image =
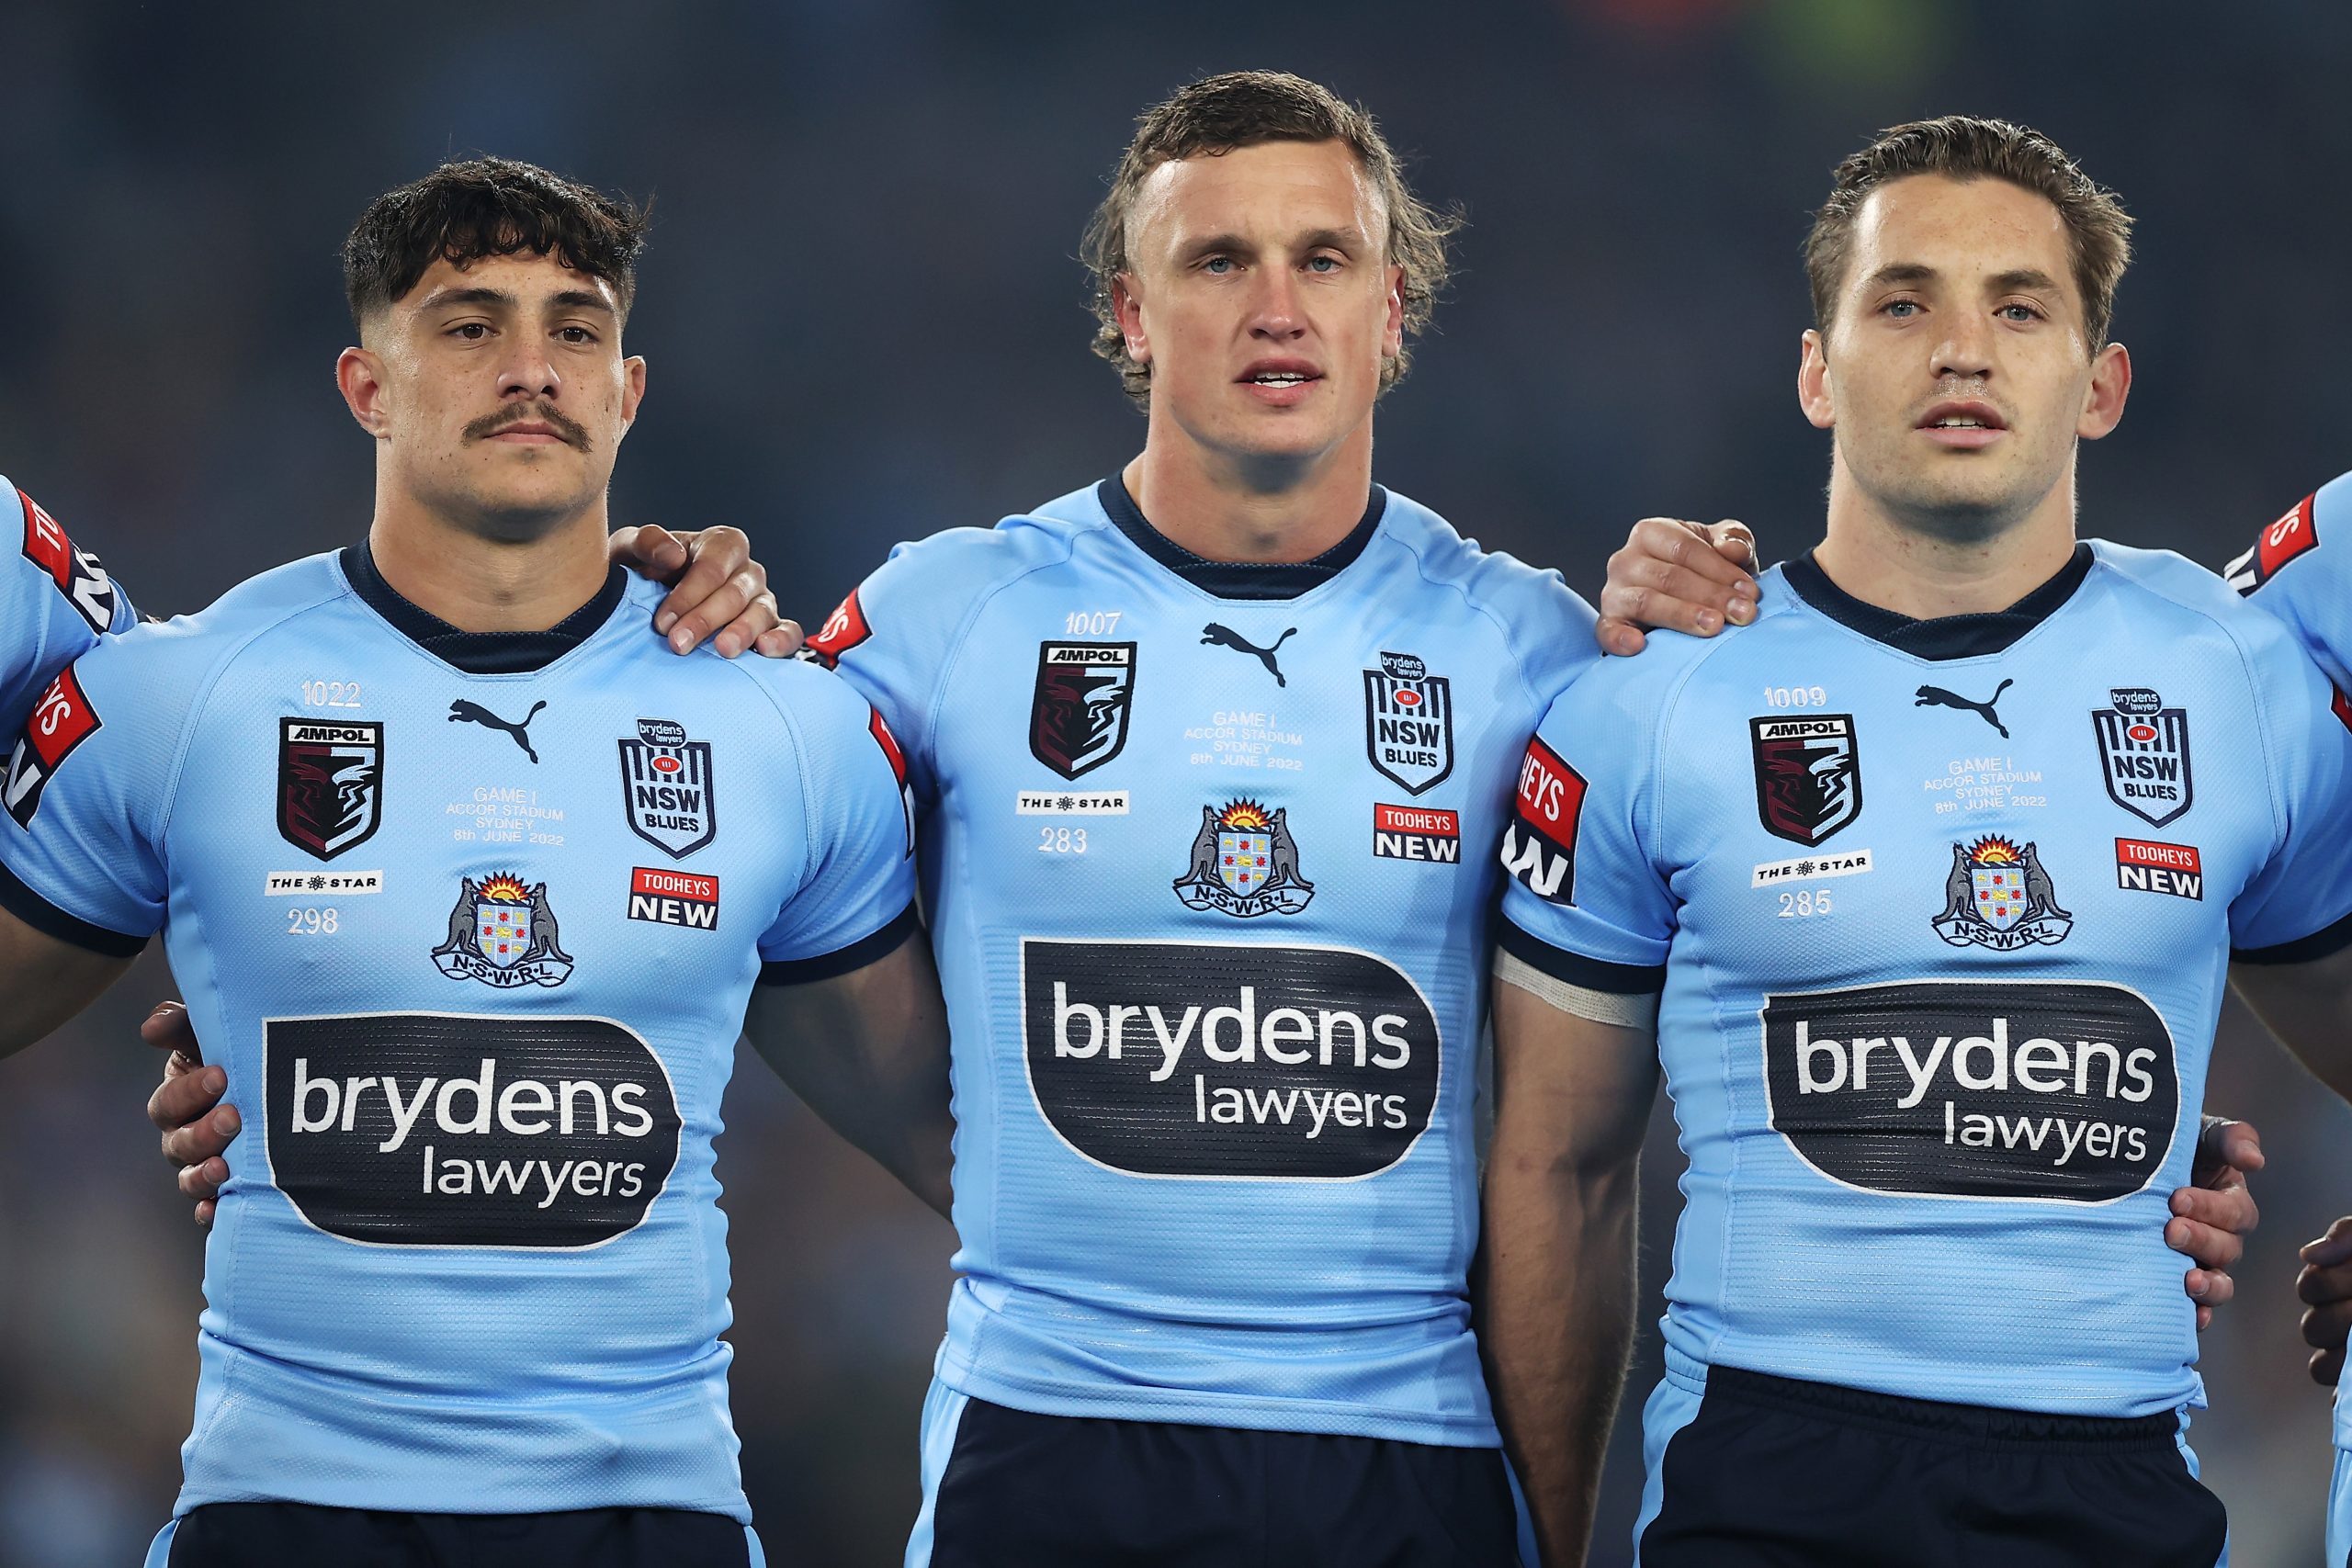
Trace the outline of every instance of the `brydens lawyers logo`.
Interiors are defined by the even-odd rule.
[[[1574,863],[1578,819],[1587,789],[1587,781],[1539,739],[1532,739],[1522,762],[1512,818],[1506,830],[1501,855],[1505,870],[1538,896],[1559,905],[1574,903]]]
[[[74,546],[62,529],[32,498],[18,490],[24,518],[23,556],[51,579],[63,597],[94,633],[105,633],[111,625],[118,608],[117,590],[97,558]]]
[[[639,717],[636,736],[618,740],[627,818],[633,832],[673,858],[683,860],[710,843],[717,835],[715,785],[711,742],[690,740],[682,726],[667,719]]]
[[[1453,762],[1450,681],[1430,674],[1419,657],[1383,651],[1379,656],[1382,669],[1364,671],[1367,753],[1374,769],[1413,795],[1424,793],[1450,775]]]
[[[68,754],[104,726],[79,685],[73,665],[62,670],[38,699],[11,753],[0,798],[19,828],[29,829],[46,785]]]
[[[841,656],[869,638],[872,633],[862,607],[858,590],[853,590],[815,635],[807,640],[797,656],[834,669]]]
[[[1453,810],[1410,807],[1374,804],[1374,854],[1378,857],[1458,864],[1461,852],[1458,813]]]
[[[2315,496],[2308,496],[2261,532],[2255,546],[2228,564],[2223,575],[2241,595],[2250,595],[2292,559],[2318,546],[2314,515]]]
[[[1030,749],[1034,757],[1062,777],[1073,781],[1114,759],[1125,747],[1134,693],[1137,644],[1134,642],[1047,642],[1041,643],[1030,718]]]
[[[1913,980],[1824,992],[1767,996],[1761,1014],[1770,1123],[1813,1169],[1847,1186],[1889,1194],[2101,1202],[2143,1190],[2163,1164],[2179,1118],[2179,1089],[2172,1037],[2147,999],[2120,986],[2006,977],[1988,981]]]
[[[618,1023],[597,1018],[389,1013],[266,1020],[262,1028],[267,1150],[273,1181],[311,1227],[351,1242],[380,1246],[586,1248],[605,1243],[639,1224],[674,1167],[683,1123],[664,1065],[644,1040]]]
[[[1069,1146],[1096,1164],[1142,1177],[1351,1179],[1386,1168],[1403,1159],[1428,1125],[1442,1080],[1442,1034],[1433,1010],[1411,978],[1378,956],[1348,949],[1179,942],[1023,940],[1021,946],[1023,1030],[1027,1078],[1042,1115]]]
[[[1863,804],[1856,726],[1850,715],[1819,715],[1797,718],[1756,717],[1749,720],[1759,820],[1775,836],[1808,847],[1821,843],[1858,819]]]
[[[1201,826],[1193,843],[1187,873],[1172,884],[1182,903],[1196,910],[1214,909],[1240,919],[1273,912],[1295,915],[1311,901],[1316,886],[1300,874],[1297,846],[1288,828],[1286,808],[1269,809],[1247,799],[1229,802],[1222,810],[1204,806]]]
[[[2185,814],[2193,802],[2188,729],[2185,708],[2165,706],[2156,691],[2142,688],[2110,689],[2110,706],[2092,713],[2107,791],[2115,803],[2159,828]]]
[[[432,951],[435,966],[450,979],[472,979],[503,990],[526,985],[559,986],[571,976],[575,961],[560,948],[557,923],[544,883],[526,886],[519,876],[501,874],[476,880],[462,878],[458,897],[451,912],[445,943]]]
[[[2035,842],[2018,845],[2004,838],[1988,836],[1970,845],[1953,844],[1953,863],[1947,877],[1945,910],[1931,922],[1939,936],[1953,945],[1978,945],[2006,952],[2035,944],[2055,944],[2071,931],[2072,914],[2058,907],[2052,879],[2041,863]]]
[[[719,886],[718,877],[635,866],[632,871],[627,914],[630,919],[704,931],[717,930]]]
[[[374,836],[380,825],[384,767],[384,725],[374,722],[322,722],[300,718],[281,718],[278,757],[277,826],[283,839],[322,861],[330,861]]]

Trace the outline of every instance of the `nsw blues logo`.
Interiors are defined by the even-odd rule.
[[[1413,795],[1434,787],[1450,774],[1453,762],[1450,681],[1429,673],[1422,660],[1413,655],[1381,652],[1381,670],[1364,670],[1367,752],[1374,768]]]
[[[1030,716],[1030,748],[1034,757],[1065,779],[1073,781],[1114,759],[1125,747],[1134,692],[1137,644],[1134,642],[1042,642]]]
[[[636,834],[674,859],[684,859],[714,840],[717,829],[711,742],[689,740],[684,727],[668,719],[638,719],[638,736],[618,740],[625,808],[628,825]]]
[[[2110,706],[2092,712],[2107,792],[2115,803],[2158,828],[2170,823],[2188,810],[2193,802],[2188,720],[2184,708],[2165,706],[2158,692],[2143,688],[2110,689]]]
[[[1269,809],[1247,799],[1230,802],[1222,811],[1204,806],[1201,826],[1193,843],[1187,874],[1172,885],[1185,906],[1199,910],[1214,909],[1239,919],[1272,912],[1297,914],[1312,898],[1316,886],[1300,875],[1297,846],[1288,828],[1286,808]]]
[[[450,979],[471,979],[502,989],[530,984],[547,987],[560,986],[571,973],[575,961],[560,948],[557,922],[544,884],[527,885],[517,875],[501,874],[477,881],[462,877],[459,896],[451,912],[445,943],[432,951],[435,965]]]

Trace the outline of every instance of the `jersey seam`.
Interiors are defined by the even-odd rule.
[[[221,654],[199,680],[175,746],[153,831],[153,840],[160,852],[168,840],[187,760],[196,731],[209,715],[209,708],[229,669],[261,638],[286,626],[304,615],[332,606],[344,598],[356,596],[348,584],[345,583],[327,596],[293,608],[254,628]],[[168,915],[170,876],[166,862],[164,905]]]
[[[1537,691],[1528,675],[1528,660],[1509,622],[1480,599],[1473,595],[1466,585],[1456,577],[1437,575],[1419,542],[1389,532],[1385,517],[1382,528],[1375,533],[1374,543],[1383,536],[1390,537],[1413,558],[1416,574],[1431,586],[1452,592],[1470,609],[1495,628],[1510,658],[1519,684],[1530,699],[1532,714],[1529,730],[1532,736],[1551,704],[1567,686],[1548,694]],[[1481,551],[1483,558],[1496,558]]]

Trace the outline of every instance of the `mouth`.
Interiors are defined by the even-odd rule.
[[[1260,401],[1273,406],[1287,406],[1302,400],[1311,388],[1323,378],[1319,370],[1308,363],[1294,360],[1265,360],[1250,365],[1236,381]]]
[[[1977,449],[1993,445],[2009,429],[2000,412],[1989,403],[1973,400],[1939,402],[1928,410],[1915,428],[1935,444],[1957,450]]]
[[[552,425],[536,422],[524,422],[504,427],[490,435],[487,439],[516,445],[568,444],[568,438]]]

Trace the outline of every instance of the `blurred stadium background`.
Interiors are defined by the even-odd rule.
[[[2329,306],[2352,235],[2339,180],[2352,141],[2340,87],[2352,50],[2352,7],[2298,0],[2221,11],[2172,0],[1579,0],[1219,9],[1041,0],[763,0],[668,7],[585,0],[560,8],[6,3],[0,15],[0,465],[108,560],[149,613],[188,611],[261,567],[356,539],[368,518],[370,451],[337,402],[329,370],[347,338],[335,251],[365,200],[449,154],[497,151],[655,199],[659,222],[628,344],[652,361],[651,395],[619,468],[616,518],[748,528],[787,609],[813,626],[894,540],[994,517],[1099,477],[1131,455],[1143,429],[1087,343],[1075,238],[1140,107],[1195,74],[1270,63],[1317,76],[1375,110],[1429,197],[1465,210],[1457,281],[1413,374],[1381,412],[1380,478],[1590,592],[1629,522],[1647,512],[1746,518],[1777,556],[1814,537],[1826,453],[1791,398],[1797,333],[1808,321],[1796,247],[1833,162],[1881,124],[1950,108],[2004,114],[2044,128],[2124,195],[2141,227],[2117,321],[2140,373],[2129,420],[2083,463],[2086,529],[2221,564],[2290,502],[2352,463],[2346,329]],[[0,1078],[0,1563],[42,1568],[130,1564],[169,1510],[193,1383],[201,1247],[141,1113],[157,1064],[131,1032],[170,977],[152,957],[115,996]],[[894,1562],[915,1505],[916,1415],[944,1306],[949,1233],[820,1128],[747,1055],[720,1149],[736,1252],[736,1411],[747,1483],[773,1559],[825,1568]],[[2205,1357],[2215,1402],[2192,1436],[2233,1515],[2242,1568],[2313,1561],[2329,1459],[2327,1395],[2305,1381],[2290,1290],[2295,1247],[2352,1204],[2346,1114],[2238,1015],[2226,1020],[2210,1103],[2256,1120],[2269,1140],[2264,1222]],[[1595,1563],[1623,1563],[1640,1477],[1630,1417],[1656,1371],[1646,1336],[1611,1468]],[[1675,1205],[1672,1124],[1660,1115],[1647,1168],[1644,1291],[1654,1310]]]

